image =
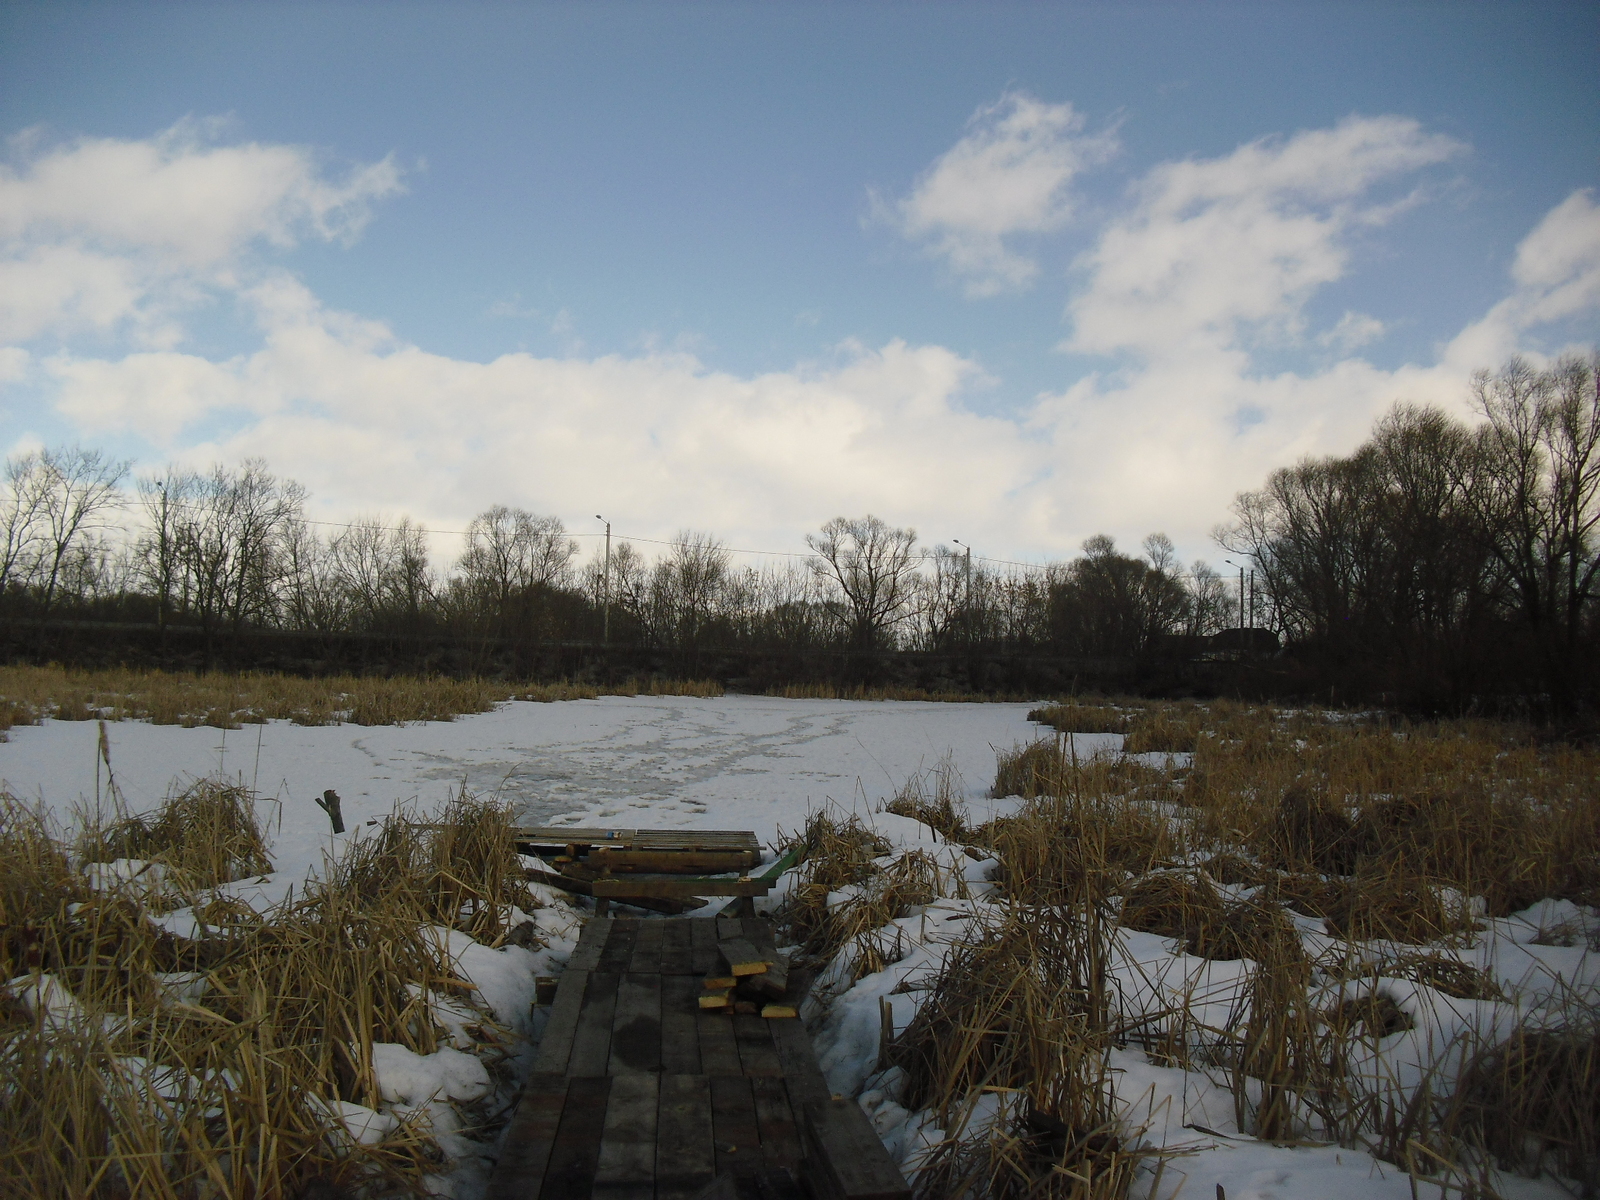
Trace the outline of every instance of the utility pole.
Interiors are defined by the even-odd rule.
[[[603,585],[603,644],[609,645],[610,564],[611,552],[611,524],[602,516],[596,513],[596,519],[605,523],[605,547]]]
[[[964,620],[969,644],[973,641],[971,582],[971,548],[957,539],[952,539],[955,545],[963,546],[964,552],[965,575],[964,594]]]
[[[1255,610],[1254,597],[1254,571],[1252,567],[1249,571],[1249,628],[1253,629],[1254,625]]]
[[[1238,566],[1239,574],[1239,626],[1241,630],[1245,628],[1246,596],[1245,568],[1229,559],[1223,559],[1227,564]],[[1252,570],[1252,587],[1253,585],[1253,568]]]

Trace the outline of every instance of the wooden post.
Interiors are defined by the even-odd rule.
[[[323,809],[330,819],[333,833],[337,835],[346,832],[341,811],[341,800],[335,790],[329,789],[324,792],[322,797],[315,798],[315,802]]]

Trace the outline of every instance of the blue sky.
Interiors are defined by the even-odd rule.
[[[1104,530],[1128,545],[1161,528],[1190,556],[1218,557],[1207,537],[1235,494],[1304,454],[1347,451],[1395,399],[1437,403],[1462,412],[1472,369],[1594,345],[1600,325],[1600,93],[1592,79],[1600,6],[1339,4],[1306,5],[6,5],[0,14],[0,410],[0,447],[82,440],[133,458],[139,468],[259,456],[310,486],[320,517],[406,512],[448,530],[497,500],[557,515],[587,533],[598,510],[638,537],[704,528],[735,545],[801,551],[803,534],[833,515],[869,512],[1000,557],[1043,561]]]

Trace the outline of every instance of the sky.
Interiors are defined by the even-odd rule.
[[[1470,419],[1469,379],[1519,353],[1540,362],[1600,343],[1600,88],[1593,82],[1600,4],[191,4],[0,3],[0,451],[82,443],[131,461],[133,474],[257,458],[310,489],[309,516],[331,522],[408,514],[435,530],[441,556],[474,514],[497,502],[559,517],[593,546],[604,514],[619,535],[648,540],[707,530],[735,549],[805,553],[804,535],[832,517],[869,514],[1000,561],[1068,558],[1100,531],[1126,549],[1165,531],[1185,558],[1221,559],[1211,536],[1236,496],[1302,456],[1347,453],[1395,402],[1433,403]]]

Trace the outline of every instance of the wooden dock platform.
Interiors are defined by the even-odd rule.
[[[772,947],[771,926],[759,918],[636,919],[595,917],[589,922],[558,987],[538,1056],[505,1137],[503,1152],[488,1189],[489,1200],[712,1200],[909,1200],[910,1190],[854,1100],[831,1098],[800,1020],[733,1014],[698,1007],[703,978],[719,967],[718,932],[736,933],[758,946]]]

